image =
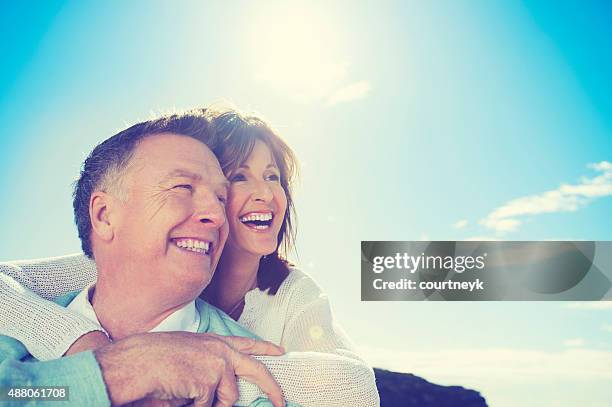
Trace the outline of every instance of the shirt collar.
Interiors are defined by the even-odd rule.
[[[198,328],[200,323],[200,315],[196,308],[195,300],[188,303],[167,317],[149,332],[160,332],[177,331],[198,332]],[[104,328],[100,323],[93,307],[90,301],[90,296],[95,284],[91,284],[81,291],[72,301],[67,307],[68,309],[81,314],[97,324],[108,334]]]

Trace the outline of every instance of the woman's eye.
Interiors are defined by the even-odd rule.
[[[218,195],[218,200],[223,204],[225,205],[227,201],[227,198],[225,196],[221,195],[219,197]]]
[[[189,184],[182,184],[172,187],[175,189],[177,188],[189,190],[189,191],[193,190],[193,186]]]
[[[280,179],[279,175],[275,174],[271,174],[266,177],[266,179],[270,181],[279,181]]]
[[[246,177],[242,174],[238,173],[240,174],[235,174],[230,177],[230,182],[246,181]]]

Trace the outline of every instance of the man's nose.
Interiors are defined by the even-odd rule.
[[[269,184],[264,180],[263,180],[256,183],[254,187],[252,194],[252,199],[256,201],[268,202],[272,201],[273,197],[273,193],[271,188]]]
[[[226,221],[225,208],[215,195],[213,193],[212,196],[208,196],[204,198],[201,198],[196,201],[196,207],[195,216],[197,221],[218,228],[222,227]]]

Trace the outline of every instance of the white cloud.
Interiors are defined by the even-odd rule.
[[[563,344],[565,347],[582,347],[586,344],[585,343],[584,339],[580,338],[576,338],[572,339],[569,339],[564,341]]]
[[[371,89],[369,82],[365,81],[359,81],[338,89],[329,96],[326,103],[327,106],[332,106],[337,104],[346,102],[365,98]]]
[[[571,309],[588,310],[612,310],[612,301],[600,301],[596,302],[592,301],[587,302],[575,302],[567,304],[566,303],[566,307]]]
[[[456,229],[461,229],[465,228],[468,224],[468,220],[464,219],[462,219],[453,224],[453,227]]]
[[[580,183],[572,185],[568,184],[563,184],[557,189],[544,192],[540,194],[527,196],[512,200],[494,210],[479,222],[485,227],[499,233],[505,233],[515,231],[522,225],[524,216],[536,215],[547,213],[570,212],[576,211],[596,198],[612,195],[612,163],[605,161],[599,163],[589,164],[590,168],[601,174],[591,178],[582,178]]]
[[[612,324],[602,324],[601,328],[603,328],[601,329],[607,332],[611,332],[612,334]]]

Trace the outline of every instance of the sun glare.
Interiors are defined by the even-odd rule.
[[[342,55],[338,29],[331,15],[326,13],[321,9],[301,7],[302,8],[281,8],[259,14],[253,21],[248,40],[250,53],[255,81],[271,87],[274,91],[286,93],[294,99],[305,101],[321,100],[329,95],[341,82],[346,76],[348,64],[345,55]]]

